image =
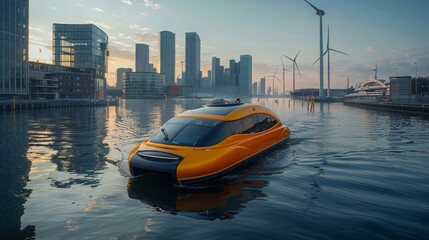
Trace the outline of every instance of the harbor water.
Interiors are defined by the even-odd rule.
[[[133,179],[128,173],[127,156],[131,149],[142,140],[149,138],[165,121],[186,110],[203,106],[207,101],[195,99],[122,100],[118,107],[82,107],[8,110],[0,111],[0,239],[7,239],[407,239],[425,239],[429,234],[429,117],[401,113],[373,110],[334,103],[315,103],[314,112],[307,110],[307,103],[300,100],[254,98],[245,101],[270,107],[291,130],[291,138],[284,144],[216,181],[197,187],[175,187],[156,175]]]

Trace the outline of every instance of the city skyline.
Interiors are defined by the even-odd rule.
[[[263,76],[272,75],[276,69],[281,68],[280,55],[290,55],[300,51],[300,69],[303,77],[296,80],[296,88],[309,87],[317,88],[319,79],[319,67],[311,64],[318,58],[318,18],[304,0],[273,1],[268,4],[256,1],[230,1],[203,2],[187,0],[179,3],[174,1],[125,0],[95,1],[72,0],[64,1],[41,0],[36,3],[30,1],[30,59],[50,60],[52,39],[52,23],[93,23],[109,35],[110,47],[108,83],[114,86],[116,75],[116,68],[134,67],[133,45],[139,42],[150,45],[150,62],[158,62],[158,47],[157,36],[160,31],[167,30],[176,34],[176,76],[180,75],[181,63],[184,59],[186,32],[197,32],[201,39],[201,69],[204,77],[211,68],[211,60],[213,56],[219,57],[222,65],[227,66],[230,59],[242,54],[253,55],[253,79],[256,83]],[[414,76],[417,69],[418,75],[429,76],[429,46],[425,40],[429,35],[429,31],[425,25],[428,19],[425,10],[429,3],[421,0],[415,0],[412,4],[401,1],[376,1],[364,0],[357,2],[345,2],[312,0],[311,3],[325,11],[324,22],[324,29],[330,26],[331,44],[347,52],[349,56],[332,56],[331,88],[345,88],[347,76],[352,86],[363,81],[372,74],[371,69],[378,63],[380,78],[387,79],[395,74]],[[286,72],[286,89],[291,90],[292,74]],[[327,32],[323,31],[325,49]],[[325,89],[327,84],[325,63]],[[80,16],[78,21],[75,15],[78,11]],[[215,14],[222,9],[222,15]],[[291,69],[289,62],[285,67]],[[192,9],[187,8],[192,3]]]

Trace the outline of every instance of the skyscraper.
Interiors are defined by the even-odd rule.
[[[251,95],[252,83],[252,56],[250,55],[241,55],[240,58],[240,63],[239,84],[239,95],[242,96],[249,96]]]
[[[201,54],[200,49],[201,45],[199,35],[195,32],[186,33],[186,38],[185,43],[186,47],[185,53],[186,75],[185,84],[192,86],[194,90],[199,88],[200,86],[201,71],[200,70],[200,58]]]
[[[96,69],[96,75],[104,78],[108,67],[108,60],[107,58],[109,54],[108,47],[108,35],[96,26],[92,24],[63,24],[53,23],[53,59],[55,65],[79,68],[89,68]]]
[[[212,57],[212,83],[214,87],[219,87],[223,86],[222,82],[221,81],[221,73],[220,62],[220,58],[214,57]]]
[[[107,87],[105,75],[108,67],[108,58],[109,54],[108,47],[108,36],[98,27],[92,24],[63,24],[53,23],[53,56],[54,64],[60,66],[72,67],[77,68],[94,69],[95,73],[94,78],[87,80],[92,82],[87,84],[95,86],[94,97],[99,99],[106,98],[106,87]]]
[[[132,72],[132,69],[130,68],[117,68],[117,76],[116,87],[120,89],[122,89],[123,83],[123,73],[128,72]]]
[[[158,38],[158,52],[159,56],[158,69],[159,72],[165,75],[165,85],[173,85],[175,77],[175,34],[171,32],[167,31],[160,31]]]
[[[21,96],[29,95],[28,54],[28,46],[29,6],[29,0],[2,0],[0,4],[0,86],[0,96],[11,97],[18,95]]]
[[[149,46],[145,44],[136,44],[135,63],[135,71],[138,72],[151,72],[151,69],[149,63]]]
[[[264,96],[266,95],[266,80],[265,78],[261,78],[260,80],[259,91],[259,95]]]

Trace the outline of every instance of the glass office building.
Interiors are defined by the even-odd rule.
[[[0,3],[0,98],[27,97],[29,92],[28,67],[28,44],[29,0],[1,0]]]
[[[96,26],[92,24],[63,24],[53,23],[53,59],[55,65],[79,68],[91,68],[96,70],[96,75],[104,78],[107,71],[108,62],[107,58],[109,54],[108,47],[108,35]]]

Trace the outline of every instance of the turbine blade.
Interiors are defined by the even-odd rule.
[[[323,53],[322,57],[323,56],[327,53],[328,53],[329,50],[333,50],[332,49],[328,49]]]
[[[277,80],[281,82],[281,80],[276,76],[274,76]]]
[[[293,61],[295,60],[291,58],[285,55],[284,54],[285,57],[292,61]]]
[[[278,69],[277,69],[274,74],[273,77],[275,77],[278,71]]]
[[[284,63],[282,57],[283,56],[280,56],[283,68],[283,72],[285,70]]]
[[[321,10],[319,9],[310,3],[306,0],[303,0],[306,2],[317,11]]]
[[[295,62],[298,55],[299,55],[300,51],[296,54],[296,55],[294,59]]]
[[[317,63],[320,59],[320,56],[313,64],[313,65]]]
[[[328,24],[328,29],[327,42],[327,49],[329,49],[329,26]]]
[[[340,53],[345,55],[349,55],[346,53],[342,52],[338,50],[332,49],[330,48],[329,50]]]
[[[300,76],[301,79],[302,77],[297,63],[295,62],[296,67]]]

